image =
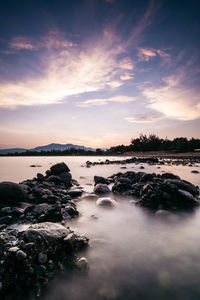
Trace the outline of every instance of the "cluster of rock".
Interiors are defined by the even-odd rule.
[[[163,173],[162,175],[153,173],[149,174],[142,172],[132,172],[130,171],[125,173],[119,173],[115,174],[108,179],[111,181],[113,181],[112,192],[116,194],[122,194],[128,196],[134,196],[136,200],[135,203],[140,206],[148,208],[154,210],[169,210],[173,211],[180,210],[186,210],[191,209],[199,205],[199,187],[192,184],[191,183],[181,179],[179,176],[174,175],[170,173]]]
[[[152,165],[157,164],[159,161],[159,159],[154,157],[146,157],[148,158],[140,157],[132,157],[132,158],[121,160],[111,160],[107,159],[104,161],[96,162],[86,161],[86,167],[89,167],[97,165],[104,165],[117,164],[117,165],[121,164],[123,165],[133,163],[139,164],[140,163],[146,163]]]
[[[35,179],[23,181],[19,184],[8,182],[1,182],[0,185],[0,282],[0,298],[6,296],[11,299],[27,299],[30,291],[33,291],[33,296],[39,296],[41,287],[44,287],[53,276],[57,270],[62,270],[66,268],[83,268],[84,261],[76,261],[75,253],[88,245],[88,238],[78,236],[67,227],[64,226],[66,219],[75,217],[79,214],[76,208],[76,204],[72,199],[81,195],[83,191],[79,187],[77,182],[73,180],[69,169],[65,163],[60,163],[53,166],[47,171],[45,176],[39,173]],[[10,291],[11,296],[8,297]]]
[[[39,173],[38,173],[36,178],[24,181],[19,184],[8,182],[0,182],[0,224],[5,226],[14,222],[22,222],[20,223],[29,222],[33,223],[42,222],[60,222],[65,220],[68,218],[77,216],[78,212],[75,204],[72,199],[81,195],[83,191],[79,187],[77,182],[73,180],[68,167],[65,163],[60,163],[53,166],[47,171],[45,176]]]
[[[150,209],[154,211],[162,210],[175,211],[188,210],[192,209],[200,204],[199,193],[199,187],[192,184],[191,183],[181,179],[179,176],[174,175],[170,173],[163,173],[162,175],[153,173],[152,174],[141,172],[137,172],[127,171],[129,172],[115,174],[107,178],[95,176],[94,180],[95,182],[94,192],[101,195],[111,193],[126,196],[131,196],[135,199],[134,204]],[[111,191],[108,185],[112,182],[112,189]]]
[[[2,230],[0,233],[0,255],[1,259],[0,278],[0,294],[2,300],[6,295],[7,299],[28,299],[32,297],[40,297],[41,289],[45,287],[58,270],[63,270],[76,268],[76,265],[79,266],[76,258],[75,253],[88,245],[88,238],[78,236],[68,228],[56,223],[45,222],[37,224],[28,225],[24,228]]]

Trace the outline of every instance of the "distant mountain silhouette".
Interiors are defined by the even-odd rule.
[[[38,152],[43,151],[54,151],[54,150],[58,151],[62,151],[71,149],[75,149],[79,150],[79,149],[87,151],[96,151],[96,149],[89,147],[82,146],[70,144],[62,144],[50,143],[52,144],[41,146],[39,146],[31,149],[17,148],[4,149],[0,149],[0,154],[17,153],[15,152],[22,153],[28,151],[34,151]]]

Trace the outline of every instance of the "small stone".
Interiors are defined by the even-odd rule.
[[[17,251],[16,256],[16,257],[18,261],[22,261],[26,259],[27,255],[24,251],[21,250]]]
[[[89,266],[86,258],[85,257],[81,257],[83,258],[78,259],[76,263],[75,264],[77,268],[81,271],[87,271],[89,268]]]
[[[48,259],[47,254],[43,253],[39,253],[38,256],[38,262],[42,264],[43,264],[47,263]]]
[[[103,198],[99,198],[96,202],[97,205],[100,206],[111,207],[118,206],[118,203],[116,201],[109,197],[101,197]]]

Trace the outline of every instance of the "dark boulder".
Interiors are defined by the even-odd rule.
[[[11,182],[1,182],[0,185],[0,205],[16,205],[18,204],[25,199],[25,194],[21,186],[18,184]]]
[[[62,173],[60,173],[59,176],[62,181],[65,185],[66,187],[70,187],[72,184],[72,177],[70,173],[64,172]]]
[[[95,185],[100,183],[103,184],[109,184],[109,180],[108,179],[101,176],[94,176]]]
[[[94,192],[97,194],[109,194],[111,192],[108,186],[104,184],[97,184],[94,189]]]
[[[50,168],[52,174],[54,175],[58,175],[64,172],[70,172],[70,170],[67,165],[63,162],[62,163],[58,163],[54,165]]]

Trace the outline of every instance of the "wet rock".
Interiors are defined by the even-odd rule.
[[[112,177],[114,180],[114,184],[112,188],[113,193],[120,194],[127,196],[133,196],[137,198],[135,204],[155,211],[160,210],[160,206],[164,210],[172,211],[187,210],[195,209],[194,208],[200,204],[199,197],[199,188],[195,186],[189,182],[180,179],[180,177],[170,173],[165,173],[161,175],[152,174],[148,174],[141,172],[136,173],[130,171],[123,174],[121,173],[114,174]]]
[[[83,191],[78,189],[72,189],[68,191],[68,195],[72,198],[80,197],[82,195]]]
[[[99,198],[96,202],[96,204],[99,206],[108,207],[112,207],[116,206],[114,207],[118,206],[118,203],[116,201],[109,197],[101,197],[103,198]]]
[[[107,180],[105,177],[99,176],[94,176],[95,185],[100,183],[103,184],[109,184],[108,178]]]
[[[25,199],[25,194],[21,186],[18,184],[11,182],[6,182],[6,181],[0,183],[0,205],[16,205],[18,204]]]
[[[37,241],[43,239],[47,241],[53,241],[57,240],[62,239],[68,235],[70,231],[63,226],[57,223],[45,222],[46,223],[34,224],[29,226],[26,230],[21,232],[21,234],[24,238],[26,240],[30,242],[31,241]]]
[[[97,184],[94,189],[94,192],[97,194],[109,194],[111,192],[109,187],[107,185],[103,184]]]
[[[81,271],[87,271],[89,269],[89,265],[86,258],[85,257],[81,257],[81,258],[77,260],[75,265],[76,265],[77,268]]]
[[[156,216],[162,218],[167,218],[172,215],[171,214],[169,211],[163,210],[160,210],[156,211]]]
[[[55,175],[59,175],[59,174],[67,172],[67,173],[71,171],[70,170],[67,165],[63,162],[62,163],[58,163],[54,165],[50,168],[52,174]]]

